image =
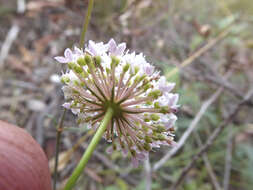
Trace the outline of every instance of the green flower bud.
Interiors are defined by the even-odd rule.
[[[158,109],[159,108],[160,108],[159,102],[155,102],[154,105],[154,107]]]
[[[141,151],[143,151],[143,147],[139,144],[137,144],[138,149]]]
[[[134,80],[135,83],[139,82],[141,77],[140,76],[136,76]]]
[[[151,92],[147,95],[149,96],[155,99],[156,99],[163,94],[161,92],[160,90],[155,90]]]
[[[91,56],[87,54],[86,54],[84,59],[85,59],[86,64],[90,64],[92,61]]]
[[[94,57],[95,63],[96,65],[100,65],[102,60],[101,61],[101,57],[100,56],[96,56]]]
[[[80,82],[80,86],[85,86],[85,83],[81,81]]]
[[[74,89],[73,88],[72,93],[77,94],[79,94],[79,91],[78,91]]]
[[[132,149],[131,148],[130,153],[131,153],[134,158],[136,154],[136,151]]]
[[[152,105],[152,101],[147,101],[146,104],[148,105]]]
[[[143,133],[139,132],[135,135],[140,139],[143,139],[142,134]]]
[[[73,62],[69,62],[68,64],[67,62],[69,69],[72,69],[77,65]]]
[[[147,83],[148,84],[144,85],[143,89],[145,90],[143,91],[147,91],[150,87],[151,89],[151,84]]]
[[[77,62],[80,66],[85,66],[86,65],[85,60],[85,59],[81,57],[81,58],[78,59]]]
[[[61,78],[61,82],[66,84],[67,83],[71,82],[70,81],[70,78],[66,76],[62,76]]]
[[[128,62],[125,66],[124,64],[123,71],[123,72],[127,72],[129,70],[130,66],[130,64]]]
[[[151,120],[147,118],[144,118],[145,123],[146,122],[149,122]]]
[[[165,127],[164,127],[160,125],[159,124],[156,128],[156,132],[161,133],[161,132],[165,132],[166,131]]]
[[[151,114],[150,117],[150,119],[154,121],[158,121],[160,119],[159,115],[155,114]]]
[[[158,133],[157,138],[162,141],[166,140],[165,134],[164,136],[163,134],[159,134]]]
[[[140,82],[146,78],[146,75],[145,74],[140,77]]]
[[[139,71],[139,67],[137,66],[135,66],[134,71],[134,75],[136,75]]]
[[[148,132],[148,128],[146,126],[142,126],[142,128],[144,132]]]
[[[161,113],[165,114],[169,112],[169,111],[167,106],[164,106],[160,108],[160,113]]]
[[[81,67],[77,65],[75,65],[72,69],[77,73],[79,74],[83,72],[83,71],[82,67]]]
[[[143,148],[147,151],[150,151],[151,149],[151,147],[149,143],[144,143],[144,144]]]
[[[78,102],[77,100],[74,100],[70,107],[74,107],[77,106]]]
[[[83,72],[80,74],[83,79],[84,77],[84,79],[88,77],[88,73],[87,72]]]
[[[117,57],[113,56],[111,57],[112,59],[111,67],[112,65],[119,66],[117,65],[121,62],[120,61]]]
[[[79,81],[75,80],[73,81],[74,83],[74,85],[79,86],[80,86],[80,85]]]
[[[145,142],[147,143],[151,143],[152,141],[152,140],[149,136],[145,136]]]

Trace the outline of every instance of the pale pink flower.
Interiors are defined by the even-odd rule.
[[[85,50],[91,54],[91,55],[95,56],[99,56],[103,55],[107,50],[108,52],[108,45],[103,43],[104,42],[97,43],[93,42],[95,41],[89,40],[88,46]]]
[[[69,69],[61,78],[64,85],[63,90],[66,101],[63,106],[68,109],[78,116],[78,123],[88,123],[90,127],[96,130],[103,118],[108,107],[112,108],[114,113],[111,121],[103,137],[111,144],[106,151],[111,154],[114,151],[121,151],[124,156],[131,155],[133,165],[137,168],[139,161],[147,158],[150,151],[163,145],[168,145],[170,146],[174,144],[174,127],[176,119],[175,113],[177,110],[178,95],[171,92],[175,85],[174,83],[168,83],[164,76],[160,76],[160,72],[155,70],[155,67],[146,61],[145,57],[142,53],[138,54],[125,51],[126,46],[124,42],[118,45],[112,38],[107,44],[90,41],[84,52],[76,47],[73,52],[69,49],[65,50],[64,57],[55,57],[59,62],[68,64]]]
[[[74,57],[72,52],[68,47],[64,52],[64,58],[63,56],[59,56],[55,57],[56,60],[61,63],[65,63],[72,62]]]
[[[110,40],[107,45],[108,45],[108,50],[110,55],[119,56],[123,55],[124,51],[126,48],[126,43],[122,43],[118,45],[116,43],[114,39],[110,39]]]
[[[163,91],[161,92],[165,92],[169,93],[175,86],[175,83],[168,83],[165,77],[163,76],[162,75],[158,81],[158,84],[159,90]]]

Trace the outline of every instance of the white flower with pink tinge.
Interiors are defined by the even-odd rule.
[[[95,41],[89,40],[88,47],[84,49],[93,56],[100,56],[107,52],[109,47],[108,44],[104,44],[103,42],[97,43],[93,42]]]
[[[78,116],[78,123],[89,123],[89,127],[96,130],[104,116],[109,106],[113,109],[113,115],[110,123],[107,127],[104,137],[107,141],[111,143],[106,152],[121,151],[124,156],[130,155],[134,167],[138,166],[139,161],[146,159],[150,151],[163,145],[167,145],[171,146],[175,144],[174,140],[174,126],[177,119],[175,114],[178,108],[178,95],[171,92],[176,84],[167,82],[166,78],[160,75],[153,65],[147,62],[145,57],[142,53],[138,54],[134,52],[126,51],[126,43],[117,44],[112,38],[108,43],[97,43],[90,41],[84,51],[75,47],[73,51],[70,49],[65,49],[64,56],[54,57],[59,63],[68,63],[68,70],[62,75],[61,79],[64,84],[63,90],[66,101],[63,106],[68,109]]]
[[[108,44],[108,50],[110,55],[118,56],[122,56],[126,48],[126,43],[122,43],[118,45],[116,43],[114,39],[112,39],[108,42],[107,46]]]

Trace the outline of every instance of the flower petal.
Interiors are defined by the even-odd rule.
[[[65,102],[67,103],[62,104],[63,107],[67,109],[70,109],[71,104],[69,102]]]
[[[91,40],[89,40],[88,49],[89,52],[93,55],[97,55],[96,46],[95,42]]]
[[[64,52],[64,55],[66,59],[68,59],[69,62],[72,61],[73,57],[72,52],[68,47]]]
[[[74,47],[74,50],[75,54],[79,55],[77,56],[82,56],[83,55],[83,51],[80,49],[76,47]]]
[[[117,47],[117,45],[114,39],[109,39],[111,40],[107,43],[108,45],[108,49],[110,53],[114,53]]]
[[[120,44],[119,44],[115,52],[115,54],[121,56],[124,52],[124,51],[126,48],[126,43],[122,43]]]
[[[53,58],[60,63],[68,63],[68,60],[64,57],[60,56],[57,56]]]

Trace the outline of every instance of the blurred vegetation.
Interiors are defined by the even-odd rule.
[[[202,105],[220,86],[210,81],[210,77],[219,80],[230,68],[234,71],[228,80],[235,90],[244,95],[252,87],[253,65],[253,56],[252,52],[253,44],[252,26],[253,18],[253,0],[197,0],[193,1],[185,0],[134,0],[96,0],[87,39],[107,41],[112,37],[119,41],[126,41],[129,49],[133,49],[147,55],[148,60],[155,64],[168,79],[177,84],[175,91],[179,93],[181,109],[176,126],[176,140],[179,140]],[[246,107],[240,113],[218,138],[207,154],[210,164],[219,184],[223,186],[227,152],[227,144],[232,142],[232,153],[231,174],[229,182],[231,190],[251,190],[253,186],[253,150],[252,146],[253,128],[252,107]],[[205,142],[212,132],[226,117],[240,99],[226,89],[207,110],[197,126],[195,134],[190,136],[181,150],[164,164],[158,171],[152,172],[152,189],[156,190],[167,189],[178,177],[183,167],[187,165],[199,148],[196,138],[196,134],[200,135],[201,142]],[[29,23],[34,19],[42,22],[46,19],[53,19],[46,24],[47,28],[33,24],[32,29],[40,35],[57,33],[59,39],[55,39],[48,49],[44,49],[41,53],[41,60],[34,67],[48,67],[59,74],[60,68],[53,66],[52,59],[44,59],[46,55],[51,57],[79,39],[79,33],[75,32],[81,25],[87,1],[65,1],[65,6],[61,4],[56,6],[43,8],[37,15],[33,12],[21,21]],[[79,183],[79,189],[132,190],[142,190],[146,189],[144,166],[134,169],[129,166],[129,162],[118,153],[114,153],[110,155],[105,155],[106,143],[101,143],[95,155]],[[179,189],[190,190],[200,189],[205,190],[215,189],[202,157],[190,172],[182,185]],[[191,55],[229,26],[231,26],[230,33],[225,39],[221,41],[210,50],[187,66],[171,76],[170,72]],[[1,29],[0,38],[3,42],[8,27],[14,18],[13,6],[8,4],[1,4],[0,13],[0,19]],[[27,109],[23,102],[19,104],[0,107],[1,111],[11,110],[16,122],[22,126],[27,126],[28,119],[24,119],[24,114],[30,115],[30,111],[19,113],[18,108]],[[70,128],[65,131],[65,139],[63,145],[64,150],[69,149],[82,135],[86,134],[85,129],[77,130]],[[150,156],[151,167],[170,150],[164,146],[161,150],[154,151]],[[66,164],[61,171],[61,184],[67,178],[75,160],[73,162]],[[20,40],[19,44],[24,44],[31,52],[35,47],[33,39],[25,41]],[[60,114],[56,113],[49,114],[46,122],[52,124]],[[23,79],[15,74],[0,73],[4,80],[14,77],[19,80]],[[73,126],[75,122],[70,112],[65,126]],[[75,154],[78,159],[83,150],[83,146]],[[0,94],[5,97],[15,92]],[[47,134],[47,139],[52,139],[52,133]],[[57,18],[66,15],[66,20]],[[12,88],[8,85],[3,85],[2,88]],[[109,160],[110,167],[103,163]],[[52,88],[48,88],[45,93],[49,93]],[[53,51],[53,47],[57,45],[58,49]],[[12,49],[11,54],[18,54]],[[41,98],[47,104],[48,100]],[[0,119],[7,119],[2,115]],[[38,93],[32,96],[39,97]],[[48,147],[46,142],[43,147]],[[58,28],[53,24],[59,24]]]
[[[97,2],[96,10],[94,14],[94,22],[100,23],[105,30],[110,31],[117,36],[124,39],[119,33],[125,33],[124,29],[134,32],[145,32],[149,33],[149,39],[139,36],[136,38],[138,42],[137,48],[141,49],[146,46],[145,50],[156,65],[160,67],[165,75],[171,71],[175,66],[171,65],[173,58],[183,61],[190,53],[195,51],[205,44],[209,38],[216,36],[219,32],[236,20],[236,24],[231,27],[231,35],[222,42],[209,53],[210,59],[204,64],[211,64],[210,67],[218,67],[218,72],[222,73],[230,63],[232,57],[224,57],[226,53],[231,53],[240,54],[240,48],[244,48],[251,53],[252,29],[252,21],[253,2],[249,0],[238,1],[234,0],[227,1],[223,0],[209,1],[195,1],[179,0],[177,1],[141,1],[130,13],[127,23],[115,23],[113,19],[115,14],[122,14],[127,17],[127,5],[126,1],[106,1]],[[212,147],[208,153],[208,157],[219,183],[223,186],[224,168],[226,160],[226,148],[230,134],[233,136],[233,147],[232,172],[230,182],[230,189],[252,189],[253,165],[252,158],[253,160],[252,135],[246,135],[252,128],[252,124],[245,124],[253,120],[248,120],[229,125]],[[180,103],[182,107],[189,109],[192,115],[181,113],[178,120],[176,138],[179,139],[199,109],[205,99],[214,92],[213,86],[205,81],[197,81],[191,78],[191,82],[186,80],[183,74],[175,74],[167,79],[177,83],[177,87],[176,91],[180,94]],[[184,146],[183,150],[167,162],[158,172],[153,175],[154,179],[152,185],[152,189],[167,189],[170,182],[176,179],[181,169],[186,165],[197,150],[196,138],[192,135]],[[229,102],[234,101],[227,93],[223,93],[218,99],[206,112],[198,124],[197,132],[204,143],[205,141],[218,124],[224,120],[224,109]],[[205,190],[214,189],[206,168],[201,158],[196,166],[190,173],[182,188],[185,190],[193,190],[198,189]],[[116,180],[114,185],[107,186],[106,190],[122,189],[145,189],[145,178],[139,182],[136,188],[133,188],[125,183],[120,183]],[[231,77],[230,81],[240,88],[247,84],[247,77],[243,71],[238,70],[236,74]],[[179,40],[175,39],[165,40],[161,34],[171,30],[176,30]],[[208,25],[210,30],[210,34],[206,36],[198,31],[197,24],[199,28],[204,25]],[[151,163],[155,163],[162,154],[157,151],[151,155]],[[150,33],[145,29],[156,31],[156,29],[150,29],[151,26],[157,27],[158,32]],[[155,50],[159,44],[159,39],[163,47],[159,47],[159,53]],[[108,19],[111,25],[102,25]],[[111,158],[116,161],[117,157],[112,154]],[[182,52],[186,52],[186,56],[182,56]],[[246,134],[245,139],[239,139]],[[165,62],[161,57],[166,57]],[[247,66],[252,69],[252,64]],[[164,7],[168,7],[168,13]],[[200,62],[204,61],[204,55]],[[199,64],[194,62],[191,64]]]

